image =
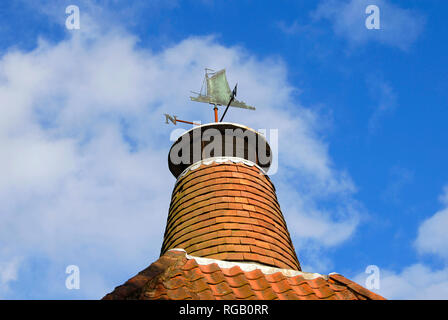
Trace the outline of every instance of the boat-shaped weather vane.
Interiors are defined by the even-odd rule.
[[[200,92],[199,93],[193,92],[198,96],[189,98],[193,101],[207,103],[213,106],[215,122],[222,122],[230,106],[235,107],[252,110],[255,110],[255,107],[247,105],[242,101],[235,100],[237,93],[237,83],[231,92],[226,76],[225,69],[216,72],[213,70],[206,68],[204,81]],[[167,124],[171,121],[175,126],[177,122],[180,122],[195,125],[199,125],[196,123],[177,119],[177,116],[171,116],[165,113],[165,120]],[[226,106],[225,110],[220,120],[218,120],[218,106]],[[205,82],[206,86],[204,93],[204,82]]]

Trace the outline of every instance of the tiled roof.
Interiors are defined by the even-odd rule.
[[[102,299],[133,299],[206,300],[223,299],[227,300],[242,299],[271,300],[290,300],[294,299],[305,300],[352,300],[385,299],[380,296],[366,289],[338,274],[323,275],[307,273],[295,270],[266,267],[251,263],[236,263],[195,257],[187,255],[185,251],[174,249],[167,252],[147,268],[107,295]]]
[[[172,248],[183,248],[191,255],[222,260],[253,262],[281,268],[300,270],[300,266],[282,213],[277,198],[274,186],[267,175],[257,165],[250,165],[249,161],[236,163],[230,161],[204,161],[187,170],[179,178],[173,191],[161,254]]]

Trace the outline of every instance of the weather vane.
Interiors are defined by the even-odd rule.
[[[216,72],[213,70],[206,68],[205,71],[205,78],[200,93],[192,92],[198,95],[195,97],[189,97],[193,101],[207,103],[213,105],[215,121],[216,122],[222,122],[230,106],[235,107],[252,110],[255,110],[255,107],[246,105],[243,101],[239,101],[235,99],[237,92],[237,83],[231,92],[226,76],[225,69]],[[169,119],[175,126],[177,122],[179,122],[196,125],[199,124],[192,122],[183,120],[179,120],[176,116],[171,116],[165,113],[165,118],[167,125]],[[220,120],[218,121],[218,106],[227,106]],[[204,82],[206,83],[206,89],[205,93],[203,92],[204,86]]]

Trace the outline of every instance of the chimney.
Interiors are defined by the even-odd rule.
[[[263,135],[247,127],[237,124],[225,122],[217,122],[195,127],[181,135],[171,147],[168,159],[169,169],[177,180],[173,192],[161,252],[161,256],[171,249],[183,249],[190,255],[227,261],[252,263],[285,269],[301,270],[285,221],[278,202],[274,185],[266,174],[272,162],[271,148]]]

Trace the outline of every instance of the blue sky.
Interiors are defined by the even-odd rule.
[[[48,2],[4,1],[0,4],[0,98],[3,116],[0,120],[0,177],[0,299],[98,299],[158,258],[174,178],[169,173],[166,162],[173,127],[164,124],[163,113],[174,113],[180,118],[209,122],[212,111],[188,101],[189,90],[199,91],[205,67],[226,68],[231,86],[238,81],[240,98],[257,107],[256,113],[231,109],[226,119],[258,128],[279,129],[279,171],[271,176],[304,271],[326,273],[337,272],[364,284],[368,264],[381,268],[381,286],[377,292],[389,298],[448,298],[448,181],[447,162],[448,73],[445,12],[448,7],[444,1],[339,0],[301,1],[58,1]],[[381,30],[365,29],[365,7],[374,3],[380,8]],[[81,289],[65,289],[65,267],[71,264],[80,266]],[[80,7],[80,30],[65,29],[65,8],[72,4]]]

